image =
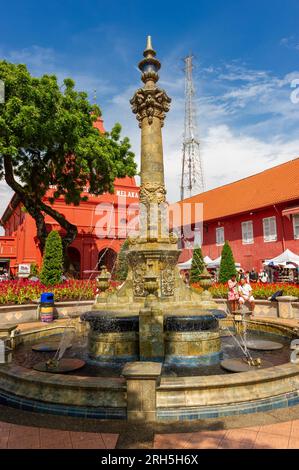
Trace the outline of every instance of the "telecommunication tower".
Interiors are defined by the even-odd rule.
[[[185,73],[185,108],[184,131],[183,139],[182,160],[181,185],[181,200],[202,192],[205,190],[204,179],[203,166],[200,153],[200,145],[197,124],[196,98],[192,75],[193,65],[193,55],[189,55],[184,58],[185,65],[184,69]]]

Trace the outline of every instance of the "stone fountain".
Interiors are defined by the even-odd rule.
[[[128,260],[129,268],[127,279],[121,288],[114,293],[107,296],[98,296],[94,309],[128,312],[128,306],[131,313],[138,313],[143,306],[148,292],[145,280],[149,270],[156,275],[157,288],[155,294],[164,313],[171,312],[186,313],[186,309],[198,312],[200,308],[217,308],[209,292],[205,291],[203,298],[184,283],[179,274],[177,264],[180,252],[177,245],[177,236],[168,229],[168,205],[166,201],[166,191],[164,179],[163,147],[162,142],[162,129],[166,115],[170,108],[171,100],[164,90],[160,89],[157,85],[159,78],[158,72],[161,65],[152,46],[151,37],[148,36],[146,48],[143,53],[144,57],[139,64],[141,75],[144,86],[138,89],[130,101],[132,108],[141,129],[141,175],[140,198],[140,230],[138,236],[129,238]]]
[[[205,268],[200,281],[203,291],[201,295],[187,286],[181,278],[177,266],[180,251],[177,245],[177,236],[168,229],[168,208],[164,178],[162,129],[171,101],[165,91],[156,86],[159,79],[158,72],[161,66],[152,45],[150,35],[139,66],[144,86],[137,90],[130,102],[141,129],[141,176],[140,199],[140,227],[138,236],[129,237],[128,262],[129,267],[127,279],[120,289],[108,294],[109,274],[105,268],[98,279],[99,292],[92,312],[85,313],[81,318],[90,323],[89,342],[89,352],[92,357],[103,361],[112,359],[131,360],[137,356],[144,361],[182,360],[182,358],[210,363],[211,359],[219,361],[220,353],[220,341],[217,314],[217,306],[208,289],[211,284],[211,276]],[[107,329],[107,320],[111,327]]]

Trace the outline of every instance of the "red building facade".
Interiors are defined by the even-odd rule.
[[[261,269],[263,261],[279,255],[287,248],[299,255],[299,157],[286,163],[252,176],[198,195],[180,202],[179,204],[189,203],[193,206],[197,204],[202,204],[203,218],[201,229],[201,239],[203,255],[214,259],[220,257],[223,245],[226,240],[230,243],[235,259],[246,270]],[[187,261],[193,252],[186,248],[187,243],[182,242],[183,252],[179,262]],[[191,229],[193,230],[200,221],[195,219],[194,206],[192,212]]]
[[[287,248],[299,255],[299,157],[288,162],[247,178],[203,193],[178,203],[183,213],[185,204],[191,206],[190,217],[187,222],[193,234],[197,224],[201,221],[201,239],[203,255],[214,259],[220,256],[224,242],[229,241],[236,261],[246,270],[260,269],[264,260],[278,256]],[[115,193],[98,196],[88,195],[89,199],[78,206],[67,205],[62,198],[55,202],[55,209],[64,214],[67,219],[78,227],[78,236],[69,248],[70,261],[79,278],[89,278],[100,264],[106,264],[112,271],[117,252],[131,229],[138,229],[138,214],[139,190],[134,178],[126,178],[115,180]],[[26,212],[15,194],[2,217],[1,222],[5,230],[5,235],[0,237],[0,266],[7,267],[15,275],[19,265],[25,263],[35,263],[40,267],[42,261],[36,234],[35,220]],[[181,242],[182,253],[179,261],[184,262],[192,256],[192,249],[187,249],[187,242],[193,241],[192,236]],[[54,220],[46,216],[47,231],[55,229],[63,235],[61,228]],[[202,207],[203,220],[198,220],[196,214],[201,213],[193,208],[198,204]],[[47,203],[52,191],[51,189],[45,201]]]
[[[139,189],[136,185],[134,178],[127,177],[115,180],[115,194],[105,194],[98,196],[86,194],[89,198],[87,202],[81,202],[79,206],[67,205],[61,197],[55,203],[54,208],[65,216],[68,221],[77,226],[78,230],[78,235],[68,250],[70,263],[77,276],[81,278],[90,278],[91,272],[98,269],[98,263],[107,265],[112,270],[116,255],[127,235],[125,228],[128,222],[133,221],[138,212]],[[8,268],[12,274],[16,274],[20,264],[35,263],[41,267],[42,258],[38,245],[36,226],[34,219],[25,211],[17,196],[14,195],[2,217],[1,222],[5,230],[5,235],[0,237],[0,266]],[[48,231],[57,230],[63,235],[61,228],[53,218],[46,216],[45,220]],[[53,190],[50,190],[45,200],[46,204]]]

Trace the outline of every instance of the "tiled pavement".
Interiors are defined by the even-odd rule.
[[[252,427],[227,430],[211,431],[203,431],[190,433],[170,434],[156,434],[154,441],[154,449],[175,449],[179,448],[192,449],[299,449],[299,420],[294,420],[286,422],[275,424]]]
[[[156,434],[153,443],[154,449],[271,449],[299,449],[299,419],[286,422],[252,427],[227,430],[206,431],[206,430],[188,433]],[[118,434],[112,433],[100,433],[67,431],[26,426],[0,422],[0,449],[114,449],[118,439]]]
[[[75,432],[26,426],[0,422],[0,449],[114,449],[118,438],[118,434],[107,433]]]

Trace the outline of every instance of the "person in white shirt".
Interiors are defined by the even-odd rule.
[[[240,284],[238,289],[239,291],[239,302],[241,306],[245,304],[245,302],[249,302],[252,314],[252,316],[254,311],[255,305],[255,300],[252,294],[252,288],[249,283],[246,279],[242,278],[240,281]]]
[[[260,275],[259,273],[259,278],[260,282],[265,283],[267,283],[269,279],[268,273],[264,270],[261,270]]]

